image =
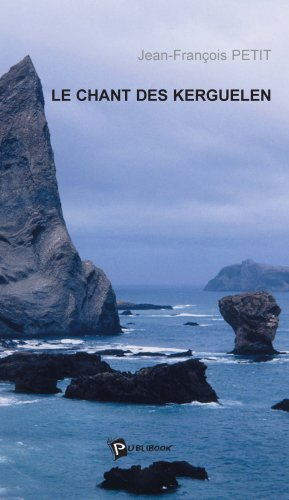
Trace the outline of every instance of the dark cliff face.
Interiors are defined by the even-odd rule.
[[[63,217],[56,178],[54,160],[49,131],[44,112],[44,101],[41,82],[28,55],[0,79],[0,335],[42,335],[55,334],[60,335],[88,333],[116,333],[120,330],[115,298],[111,285],[104,273],[90,262],[82,262],[69,236]]]
[[[281,291],[289,291],[289,267],[275,266],[257,263],[252,260],[248,259],[239,264],[223,267],[216,277],[209,281],[205,287],[205,291],[256,291],[260,290]]]

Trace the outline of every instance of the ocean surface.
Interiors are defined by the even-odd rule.
[[[172,305],[173,311],[137,311],[133,317],[121,317],[121,322],[125,329],[123,334],[109,337],[81,337],[70,339],[29,340],[17,349],[26,350],[71,352],[79,349],[91,352],[107,347],[168,353],[192,349],[195,356],[206,362],[208,380],[219,396],[221,404],[193,404],[157,406],[89,402],[63,399],[62,394],[51,396],[14,394],[12,384],[0,382],[0,499],[50,500],[71,500],[149,498],[121,492],[105,491],[98,488],[104,472],[115,466],[127,468],[135,464],[147,465],[157,460],[186,460],[196,466],[203,466],[208,470],[210,481],[201,481],[179,478],[180,489],[163,497],[179,499],[230,500],[289,499],[289,414],[269,409],[273,404],[289,396],[289,294],[274,294],[282,310],[279,327],[274,345],[276,349],[286,353],[275,357],[270,361],[257,363],[228,354],[234,343],[234,332],[222,319],[218,310],[218,300],[224,293],[205,292],[187,287],[120,287],[116,289],[118,299]],[[129,446],[138,445],[172,446],[170,451],[133,451],[115,463],[106,440],[122,437]],[[164,357],[118,358],[106,356],[105,360],[114,368],[133,371],[142,367],[168,361]],[[196,327],[184,326],[185,321],[195,321],[200,324]],[[0,351],[0,356],[5,356],[14,349]],[[69,380],[58,383],[64,389]]]

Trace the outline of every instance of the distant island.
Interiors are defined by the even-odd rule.
[[[210,280],[204,288],[205,291],[252,291],[265,290],[285,292],[289,291],[289,267],[281,266],[275,266],[257,263],[250,259],[246,259],[240,264],[231,265],[221,269],[217,276]]]

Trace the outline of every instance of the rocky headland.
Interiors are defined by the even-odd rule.
[[[218,275],[208,282],[204,289],[207,291],[256,291],[260,290],[279,291],[285,292],[289,290],[289,267],[281,266],[275,266],[257,263],[250,259],[248,259],[239,264],[232,265],[222,268]]]
[[[233,329],[235,333],[235,347],[232,353],[240,355],[271,355],[277,353],[274,348],[272,343],[275,337],[279,321],[278,317],[281,311],[274,297],[267,292],[251,292],[237,295],[223,297],[219,302],[219,308],[222,315],[225,320]]]
[[[28,55],[0,79],[0,293],[0,337],[30,336],[93,334],[111,334],[120,332],[120,328],[115,296],[110,283],[103,271],[94,266],[90,261],[82,262],[69,236],[63,216],[57,183],[54,160],[49,131],[44,112],[44,100],[41,82]]]

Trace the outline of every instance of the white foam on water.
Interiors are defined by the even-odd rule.
[[[36,399],[34,400],[28,400],[18,401],[14,404],[16,405],[31,404],[37,403],[41,400],[40,399]]]
[[[146,315],[146,317],[150,317],[154,318],[152,317],[161,318],[167,318],[179,316],[176,314],[177,315],[167,314],[153,314],[151,315]]]
[[[1,396],[0,399],[0,406],[13,406],[11,405],[15,404],[15,399],[14,399],[10,397],[5,397]]]
[[[249,360],[242,360],[230,358],[220,357],[214,357],[210,356],[209,358],[205,357],[202,356],[202,361],[206,363],[214,362],[225,364],[245,364],[249,363]]]
[[[271,362],[280,363],[284,363],[289,362],[289,358],[283,357],[279,356],[281,357],[273,358],[268,362],[273,363]]]
[[[13,406],[27,404],[32,404],[40,401],[39,399],[29,400],[19,400],[12,396],[8,397],[1,396],[0,399],[0,407],[3,406]]]
[[[119,344],[118,347],[122,349],[128,349],[133,351],[131,352],[141,352],[143,351],[155,353],[153,352],[165,352],[163,353],[172,352],[182,352],[186,350],[184,349],[167,347],[155,346],[145,346],[129,345]]]
[[[213,317],[211,318],[219,317],[219,315],[213,314],[206,314],[188,313],[181,313],[174,316],[175,317]]]
[[[84,341],[79,339],[61,339],[60,342],[62,344],[71,344],[76,345],[85,343],[84,342]]]
[[[182,406],[198,406],[212,408],[217,409],[221,408],[221,405],[219,403],[213,402],[206,403],[202,403],[198,401],[192,401],[194,402],[187,403],[183,403]]]
[[[222,399],[221,398],[220,403],[223,407],[230,407],[241,406],[244,404],[240,401],[234,400],[230,400]]]
[[[188,317],[198,317],[211,318],[218,317],[218,315],[210,314],[205,314],[189,313],[183,312],[185,313],[173,314],[158,314],[146,315],[146,317],[166,318]]]
[[[96,346],[90,347],[83,349],[84,352],[93,353],[97,353],[101,350],[110,349],[115,349],[130,350],[131,352],[122,357],[116,359],[123,360],[133,360],[140,359],[133,356],[133,355],[144,351],[150,353],[160,352],[165,355],[166,354],[183,352],[187,350],[186,348],[181,348],[158,346],[153,346],[135,345],[119,343],[112,343],[108,344],[100,344]],[[115,359],[115,356],[109,355],[103,355],[108,359]],[[169,363],[172,359],[172,362],[176,362],[176,359],[174,358],[168,359],[164,357]],[[149,354],[143,357],[150,358]],[[196,353],[192,350],[193,354]]]
[[[0,464],[4,464],[9,462],[9,460],[6,456],[0,455]],[[2,487],[0,490],[0,494],[1,492]]]
[[[183,309],[187,308],[194,307],[197,305],[195,304],[183,304],[185,305],[179,304],[181,305],[177,305],[173,306],[174,311],[175,310],[179,309]]]
[[[25,345],[23,345],[19,346],[19,350],[26,349],[41,350],[46,349],[44,350],[66,349],[65,345],[61,344],[61,340],[60,340],[56,342],[58,343],[43,342],[39,342],[39,340],[37,343],[33,341],[27,341]]]
[[[3,358],[4,358],[14,353],[16,351],[10,350],[12,351],[6,350],[0,353],[0,359]]]

